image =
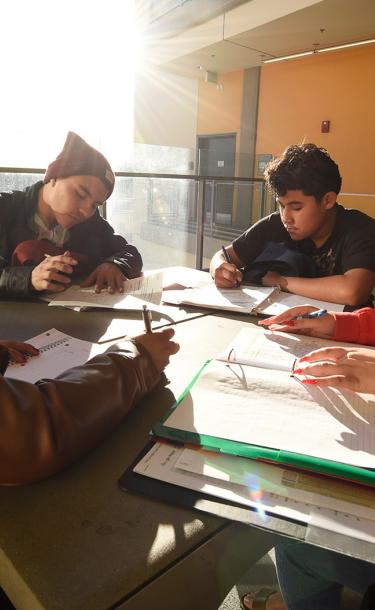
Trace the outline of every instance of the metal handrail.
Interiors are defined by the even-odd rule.
[[[242,182],[256,182],[263,183],[265,179],[261,178],[244,177],[224,176],[214,176],[191,174],[174,174],[160,173],[138,172],[131,172],[115,171],[114,174],[118,177],[156,178],[173,179],[188,179],[200,181],[201,180],[229,181]],[[0,167],[0,173],[17,173],[21,174],[23,173],[30,174],[45,173],[46,169],[40,168],[7,167]]]
[[[205,176],[194,174],[179,174],[159,173],[137,172],[114,172],[116,177],[123,178],[140,178],[163,179],[179,179],[196,181],[198,185],[197,214],[196,233],[196,248],[195,265],[197,269],[201,269],[203,261],[204,223],[204,207],[206,183],[211,181],[220,182],[229,181],[233,183],[245,183],[250,182],[263,184],[265,182],[263,178],[259,178],[226,176]],[[4,173],[17,174],[44,174],[46,170],[42,168],[0,167],[0,174]],[[261,217],[264,215],[265,203],[265,190],[263,187],[261,191],[260,210]],[[104,206],[103,212],[103,216],[106,217],[106,206]]]

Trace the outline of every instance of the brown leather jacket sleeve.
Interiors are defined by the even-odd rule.
[[[53,380],[46,379],[33,384],[0,376],[0,484],[24,484],[47,477],[75,460],[93,447],[116,427],[133,405],[159,381],[160,376],[146,350],[130,341],[125,341],[112,348],[110,352],[97,356],[84,365],[70,369]]]

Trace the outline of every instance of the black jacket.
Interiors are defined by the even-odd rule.
[[[35,295],[30,283],[30,279],[33,266],[11,266],[12,253],[17,245],[26,240],[37,239],[32,230],[30,221],[33,217],[37,207],[39,190],[44,184],[40,181],[22,191],[0,194],[0,296],[11,296],[24,297]],[[114,234],[114,230],[100,215],[98,211],[91,218],[69,229],[69,239],[63,246],[68,250],[89,256],[91,268],[90,272],[103,262],[112,262],[118,265],[126,277],[133,278],[141,275],[142,265],[142,258],[136,247],[128,243],[122,236]]]

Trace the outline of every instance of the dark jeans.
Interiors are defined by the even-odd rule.
[[[302,542],[287,540],[275,548],[277,573],[281,591],[288,610],[339,610],[340,606],[341,589],[344,585],[357,592],[364,594],[368,587],[375,582],[375,565]]]

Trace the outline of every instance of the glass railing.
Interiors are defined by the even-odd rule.
[[[229,243],[260,218],[274,210],[274,202],[265,191],[263,179],[204,177],[195,175],[161,174],[118,172],[116,176],[116,184],[114,192],[104,208],[102,213],[117,232],[136,245],[142,254],[145,268],[150,269],[169,266],[182,265],[203,269],[208,267],[212,255],[224,244]],[[32,169],[0,168],[0,192],[22,189],[42,178],[44,170]]]

